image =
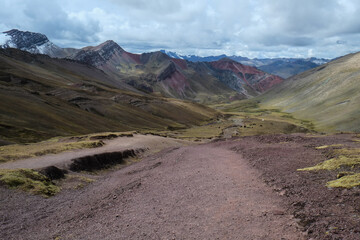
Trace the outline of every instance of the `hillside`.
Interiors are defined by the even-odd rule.
[[[70,135],[104,131],[120,131],[127,130],[181,128],[202,122],[216,117],[218,113],[212,109],[193,103],[172,99],[151,96],[135,89],[116,78],[112,78],[95,68],[75,61],[62,59],[53,59],[45,55],[35,55],[15,49],[1,49],[0,54],[0,133],[2,142],[26,142],[37,141],[60,135]]]
[[[337,59],[324,65],[293,77],[289,79],[275,89],[269,91],[259,98],[263,107],[279,108],[280,110],[291,113],[296,117],[313,121],[316,125],[317,129],[327,132],[346,131],[360,131],[360,113],[359,109],[360,97],[360,86],[359,82],[360,72],[360,53],[355,53]]]

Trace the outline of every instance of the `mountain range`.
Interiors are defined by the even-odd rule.
[[[230,59],[223,59],[215,62],[197,63],[172,58],[160,52],[133,54],[126,51],[113,41],[107,41],[97,46],[78,49],[64,49],[55,45],[43,34],[11,30],[4,33],[1,38],[0,59],[0,129],[2,142],[26,142],[37,141],[60,135],[70,135],[104,131],[115,131],[157,129],[161,130],[183,128],[202,123],[219,117],[220,113],[212,109],[193,102],[223,102],[255,96],[282,81],[280,77],[270,75],[255,68],[243,65]]]
[[[174,52],[162,50],[160,51],[174,58],[182,59],[194,62],[206,62],[215,61],[219,60],[223,58],[229,58],[245,65],[253,66],[265,72],[272,74],[277,75],[283,78],[287,78],[305,71],[316,67],[326,63],[330,61],[329,59],[310,57],[312,58],[268,58],[260,59],[258,58],[250,59],[246,57],[231,55],[233,56],[228,56],[224,54],[215,56],[208,56],[204,57],[193,55],[181,55]]]
[[[3,33],[2,41],[0,47],[4,48],[13,47],[36,54],[45,54],[51,57],[66,58],[79,61],[102,70],[108,75],[132,86],[140,91],[163,96],[190,100],[202,103],[217,102],[221,101],[226,102],[232,99],[241,99],[256,96],[284,80],[280,77],[266,73],[253,67],[244,65],[228,58],[224,58],[217,61],[209,62],[192,62],[181,59],[173,58],[161,52],[157,52],[138,54],[134,54],[126,51],[113,41],[109,40],[95,47],[87,47],[80,49],[61,48],[52,43],[45,35],[37,33],[25,32],[14,29]]]
[[[42,140],[53,136],[81,134],[89,132],[158,129],[162,130],[184,128],[217,119],[221,113],[201,104],[228,103],[232,101],[255,97],[263,108],[277,108],[298,118],[315,122],[317,129],[325,131],[360,131],[358,104],[360,99],[358,77],[360,72],[359,53],[347,55],[287,79],[267,73],[255,67],[243,64],[227,57],[212,61],[200,61],[194,62],[158,52],[136,54],[128,52],[113,41],[109,40],[97,46],[91,46],[80,49],[58,47],[42,34],[11,30],[2,34],[0,38],[0,129],[2,142],[25,142]],[[281,63],[271,62],[275,68]],[[300,60],[294,61],[299,65],[303,66]]]

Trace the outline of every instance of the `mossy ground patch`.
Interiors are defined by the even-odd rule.
[[[0,169],[0,182],[1,182],[10,188],[15,189],[19,189],[30,192],[34,194],[38,194],[47,197],[55,195],[56,193],[60,191],[60,188],[53,184],[50,179],[36,171],[29,169]]]
[[[331,155],[334,155],[335,157],[320,163],[314,166],[300,169],[297,171],[339,171],[343,169],[357,171],[359,170],[360,162],[360,148],[340,148],[331,150]],[[338,187],[349,188],[353,187],[360,186],[360,173],[352,172],[354,174],[341,174],[341,172],[337,174],[338,179],[328,182],[327,185],[329,187]],[[333,145],[326,145],[315,148],[317,149],[326,149],[330,147],[340,147],[341,144],[337,144]]]

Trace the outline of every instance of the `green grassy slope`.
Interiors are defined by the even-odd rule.
[[[276,88],[272,89],[262,96],[257,99],[261,101],[261,106],[267,108],[277,108],[283,111],[291,113],[297,118],[309,120],[314,122],[317,129],[326,132],[349,131],[360,131],[360,53],[348,55],[306,72],[293,77],[289,79]]]
[[[105,131],[121,131],[145,129],[156,129],[179,128],[193,125],[217,117],[218,113],[212,109],[196,104],[179,100],[156,97],[144,94],[121,82],[121,79],[113,79],[98,69],[74,62],[60,59],[52,59],[43,55],[34,55],[13,49],[0,51],[0,141],[11,142],[30,142],[42,140],[55,136],[63,136]]]

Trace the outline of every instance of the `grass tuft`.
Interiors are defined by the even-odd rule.
[[[355,187],[360,186],[360,173],[356,173],[356,174],[344,176],[336,180],[331,181],[327,183],[328,188],[329,187],[338,188],[340,187],[345,188],[351,188]]]
[[[352,167],[353,167],[360,164],[360,157],[353,158],[345,156],[338,156],[338,157],[328,160],[325,161],[316,165],[316,166],[304,168],[302,169],[298,169],[298,171],[309,171],[328,170],[334,170],[338,169],[343,166]]]
[[[48,197],[52,196],[59,192],[60,188],[56,186],[52,183],[50,179],[36,171],[29,169],[0,169],[0,181],[12,189],[19,189],[35,194],[44,195],[42,196]]]
[[[339,169],[339,168],[344,166],[349,167],[353,167],[360,164],[360,148],[342,148],[340,149],[335,149],[332,151],[335,156],[337,156],[337,157],[330,159],[316,165],[316,166],[304,168],[302,169],[297,169],[300,171],[307,171],[328,170],[334,170]],[[337,145],[331,145],[327,146],[327,145],[318,147],[315,149],[324,149],[330,147],[338,146],[342,144],[335,144]]]
[[[298,171],[314,171],[325,170],[334,171],[340,169],[347,168],[351,168],[351,172],[338,172],[337,177],[338,179],[330,181],[325,186],[332,187],[337,187],[350,188],[360,186],[360,173],[352,172],[358,170],[357,166],[360,165],[360,148],[342,148],[340,149],[336,149],[332,150],[332,154],[336,156],[336,157],[318,164],[316,166],[304,168],[302,169],[298,169]],[[333,145],[316,147],[318,149],[323,149],[340,145],[342,144]]]

